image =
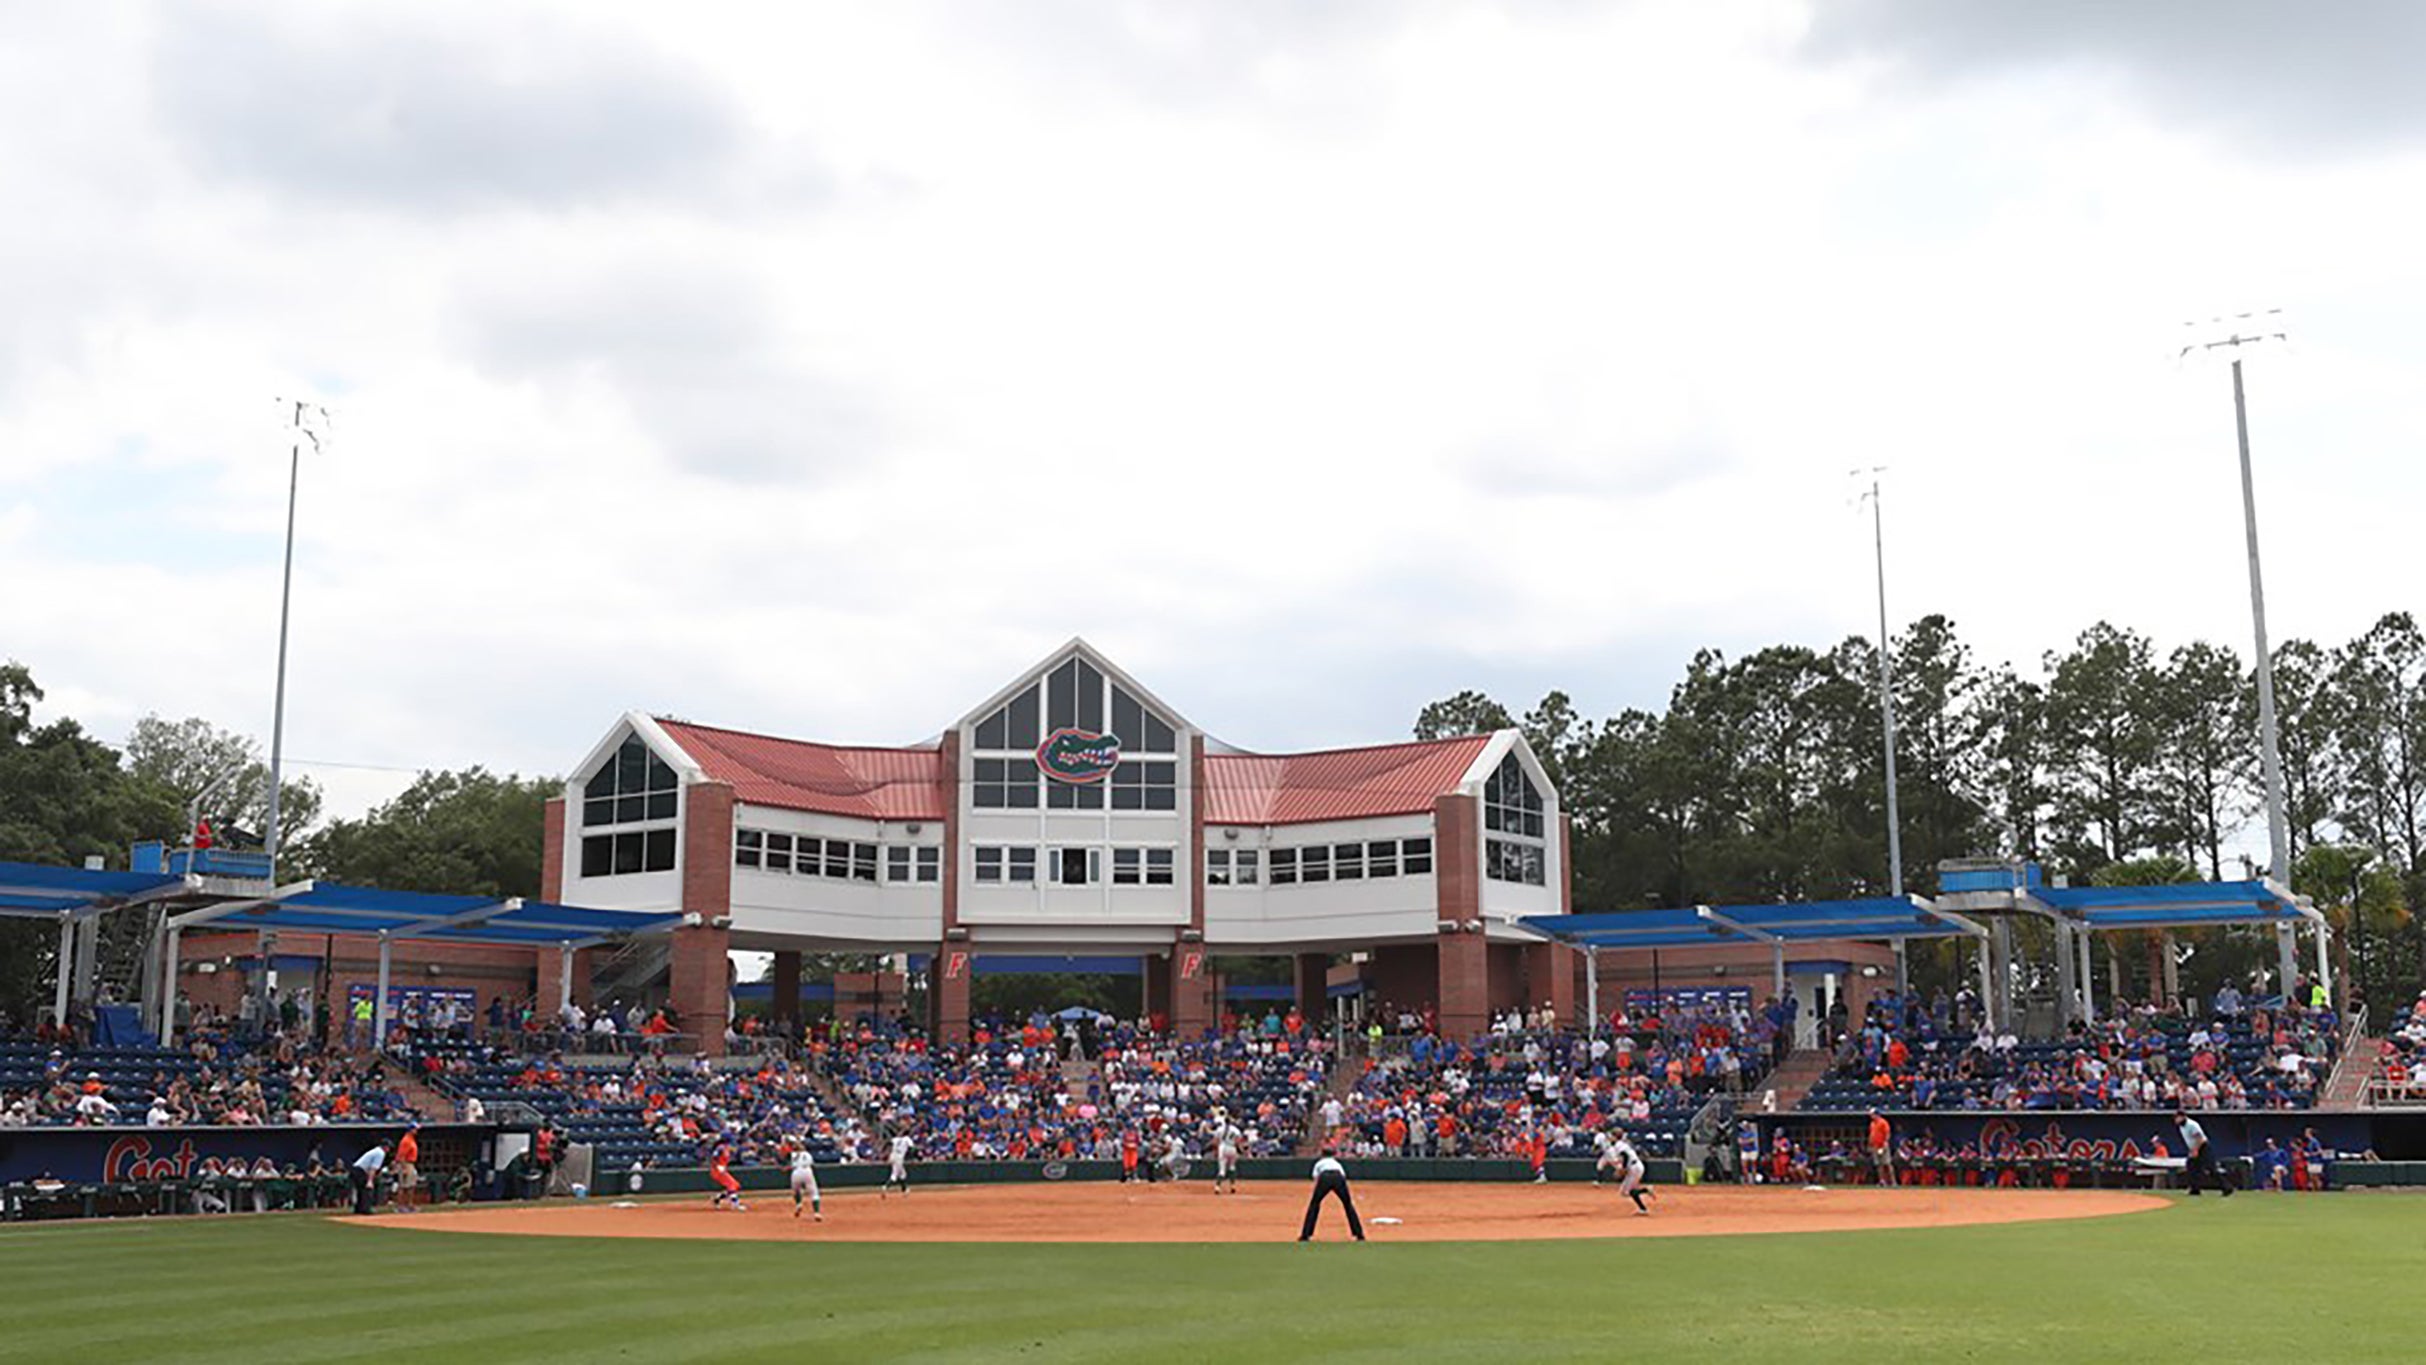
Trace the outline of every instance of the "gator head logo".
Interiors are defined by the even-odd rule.
[[[1117,767],[1121,756],[1121,740],[1117,735],[1064,727],[1049,734],[1036,751],[1036,764],[1049,778],[1066,783],[1088,784],[1102,781]]]

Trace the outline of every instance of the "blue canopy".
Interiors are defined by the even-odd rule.
[[[2032,888],[2028,895],[2053,911],[2093,929],[2161,928],[2313,920],[2317,917],[2279,885],[2266,878],[2237,881],[2165,884],[2152,886]]]
[[[1834,901],[1714,906],[1587,914],[1529,916],[1520,921],[1528,928],[1561,941],[1598,948],[1644,948],[1706,946],[1716,943],[1783,943],[1832,940],[1933,938],[1978,933],[1977,927],[1916,897],[1878,897]]]
[[[61,913],[77,919],[124,905],[160,899],[188,889],[186,877],[145,873],[104,871],[17,862],[0,862],[0,916],[57,918]]]
[[[173,917],[170,926],[180,929],[231,929],[306,932],[464,943],[581,947],[623,936],[666,931],[685,921],[681,913],[610,910],[520,899],[400,891],[309,881],[280,888],[266,897],[223,901]]]

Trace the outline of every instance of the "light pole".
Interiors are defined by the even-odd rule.
[[[2225,337],[2184,348],[2184,352],[2230,348],[2235,352],[2230,363],[2253,626],[2262,776],[2267,806],[2271,878],[2287,891],[2291,880],[2291,860],[2275,691],[2266,620],[2242,361],[2237,348],[2286,337],[2282,331],[2242,333],[2240,324],[2258,318],[2263,326],[2274,325],[2279,309],[2261,315],[2239,314]],[[2289,996],[2297,971],[2295,933],[2289,921],[2276,925],[2281,992]]]
[[[1872,478],[1865,496],[1873,510],[1874,556],[1879,627],[1878,684],[1883,736],[1884,766],[1890,894],[1900,899],[1905,894],[1901,842],[1897,768],[1896,764],[1897,728],[1892,689],[1891,642],[1886,604],[1883,551],[1883,511],[1879,475],[1885,467],[1873,467],[1866,471]],[[1895,942],[1899,996],[1909,992],[1909,972],[1906,940],[1898,938]]]
[[[283,732],[294,543],[301,446],[307,439],[319,450],[320,436],[305,422],[307,412],[316,413],[321,421],[327,421],[327,409],[298,400],[280,400],[291,405],[290,479],[285,538],[274,703],[273,732],[263,849],[270,863],[271,881],[276,882],[276,864],[281,842],[281,819]]]

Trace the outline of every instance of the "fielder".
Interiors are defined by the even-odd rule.
[[[1216,1158],[1215,1193],[1235,1193],[1237,1188],[1236,1167],[1239,1152],[1240,1132],[1224,1111],[1216,1111],[1213,1138]]]
[[[821,1194],[814,1170],[814,1156],[805,1144],[794,1147],[791,1156],[790,1188],[794,1204],[794,1216],[797,1220],[801,1214],[804,1197],[816,1221],[822,1222]]]
[[[1648,1216],[1650,1211],[1645,1202],[1647,1190],[1644,1184],[1646,1169],[1643,1159],[1626,1134],[1603,1132],[1597,1140],[1602,1150],[1595,1170],[1607,1169],[1618,1173],[1619,1192],[1634,1202],[1636,1216]]]
[[[891,1139],[889,1150],[890,1167],[886,1181],[880,1189],[880,1198],[886,1197],[896,1186],[906,1196],[908,1186],[907,1163],[915,1142],[907,1133],[899,1133]]]

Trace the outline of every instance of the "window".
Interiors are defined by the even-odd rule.
[[[1231,851],[1227,849],[1211,849],[1206,852],[1206,881],[1208,886],[1231,886]]]
[[[761,858],[763,835],[755,830],[742,829],[736,831],[736,844],[735,861],[737,867],[761,867]]]
[[[1432,870],[1432,840],[1428,837],[1402,839],[1400,845],[1401,863],[1404,873],[1409,876],[1428,875]]]
[[[1300,876],[1302,882],[1310,884],[1330,881],[1329,850],[1328,846],[1311,846],[1299,850]]]
[[[675,818],[679,780],[673,769],[654,753],[635,735],[629,735],[615,753],[584,785],[583,825],[590,828]]]
[[[1269,851],[1270,884],[1277,886],[1294,884],[1297,880],[1297,851],[1293,849],[1276,849]]]
[[[1098,859],[1097,850],[1086,848],[1060,848],[1053,850],[1048,864],[1052,881],[1057,885],[1080,886],[1090,885],[1097,881]]]
[[[1105,788],[1100,782],[1080,784],[1044,779],[1036,771],[1031,760],[1030,773],[1033,779],[1042,780],[1047,808],[1067,810],[1102,810],[1105,805]]]
[[[675,832],[671,824],[678,814],[679,778],[671,766],[652,752],[636,735],[627,735],[622,744],[582,785],[582,822],[585,830],[665,822],[663,828],[585,835],[581,850],[581,876],[588,877],[672,870],[675,864]],[[736,845],[736,861],[744,851]]]
[[[585,836],[582,848],[582,876],[607,876],[672,870],[675,865],[675,831],[669,827],[655,830],[636,830]]]
[[[923,884],[940,883],[940,848],[932,846],[921,846],[916,851],[916,880]]]
[[[974,779],[973,802],[976,807],[992,809],[1034,809],[1038,804],[1038,787],[1040,779],[1031,753],[1017,758],[999,757],[979,757],[974,760]]]
[[[1234,852],[1233,872],[1236,884],[1241,886],[1257,884],[1258,879],[1259,852],[1253,849],[1239,849]]]
[[[912,880],[912,867],[913,847],[906,845],[888,845],[886,851],[886,869],[885,880],[890,883],[906,883]]]
[[[999,883],[1003,881],[1004,851],[1001,847],[981,847],[975,848],[975,880],[980,883]]]
[[[1112,880],[1115,885],[1139,885],[1142,880],[1142,867],[1141,850],[1133,848],[1115,848],[1112,852]]]
[[[1072,657],[973,726],[971,804],[979,809],[1020,809],[1166,811],[1176,810],[1177,729],[1085,659]],[[1124,759],[1107,780],[1095,783],[1070,783],[1047,779],[1036,767],[1035,753],[1046,734],[1067,728],[1117,736]]]
[[[763,838],[766,851],[764,866],[767,870],[775,872],[787,872],[791,871],[794,843],[794,836],[783,834],[764,834]],[[808,847],[803,850],[809,861],[806,870],[814,871],[815,839],[801,840]]]
[[[1152,848],[1145,850],[1145,880],[1148,885],[1172,885],[1174,881],[1175,851],[1169,848]]]
[[[1544,803],[1541,793],[1533,784],[1512,751],[1485,784],[1484,809],[1486,830],[1536,839],[1544,837]]]
[[[1335,881],[1362,880],[1364,871],[1364,845],[1360,843],[1344,843],[1334,846],[1332,851],[1333,873]]]
[[[1006,850],[1006,879],[1013,883],[1033,884],[1037,878],[1037,850],[1032,847],[1013,847]]]
[[[1491,879],[1536,886],[1545,884],[1545,801],[1512,751],[1486,782],[1484,795],[1485,873]]]
[[[1398,843],[1391,840],[1371,841],[1367,846],[1367,875],[1373,879],[1389,878],[1397,875],[1398,859]]]
[[[876,882],[878,846],[872,843],[853,843],[851,847],[851,879],[864,882]]]
[[[1116,810],[1140,810],[1167,811],[1176,809],[1176,761],[1154,761],[1124,758],[1112,775],[1112,808]]]

